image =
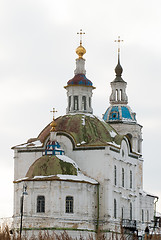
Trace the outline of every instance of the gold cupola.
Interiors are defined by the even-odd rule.
[[[86,49],[82,46],[81,42],[79,47],[77,47],[76,52],[77,56],[78,54],[79,59],[83,58],[83,56],[86,52]]]

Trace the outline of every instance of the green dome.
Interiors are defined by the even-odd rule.
[[[62,135],[60,134],[70,137],[73,143],[75,148],[77,148],[84,147],[82,148],[91,147],[95,147],[106,146],[110,144],[115,144],[120,145],[123,138],[123,136],[117,134],[117,132],[107,123],[103,120],[98,118],[91,114],[67,114],[69,115],[60,116],[60,117],[56,119],[56,125],[57,123],[56,130],[57,134]],[[51,128],[49,124],[40,134],[37,138],[42,142],[46,141],[45,140],[49,135]]]
[[[77,175],[78,169],[76,164],[70,159],[65,156],[53,155],[44,155],[35,161],[30,167],[26,175],[26,177],[32,178],[36,176],[46,176],[62,174],[63,175]],[[61,160],[63,159],[64,156],[65,161]],[[67,161],[68,160],[70,161]]]

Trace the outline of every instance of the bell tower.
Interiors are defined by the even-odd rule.
[[[107,109],[105,113],[103,115],[103,119],[107,122],[114,127],[119,134],[126,135],[131,145],[131,149],[132,151],[137,153],[142,156],[142,126],[138,124],[136,118],[136,114],[133,112],[128,104],[128,97],[126,93],[127,82],[126,82],[122,79],[122,75],[123,69],[120,63],[120,42],[124,41],[122,39],[121,41],[119,36],[117,41],[116,39],[115,42],[118,42],[118,61],[117,65],[115,69],[116,76],[114,80],[111,83],[111,87],[112,91],[109,99],[110,105]]]
[[[67,86],[64,87],[67,91],[68,105],[66,111],[67,115],[69,113],[93,113],[92,104],[92,90],[96,88],[92,86],[94,85],[93,84],[86,76],[85,64],[85,60],[82,56],[86,53],[86,49],[82,46],[82,35],[84,34],[81,29],[80,32],[80,41],[80,45],[77,47],[76,52],[77,56],[78,54],[78,58],[76,60],[76,68],[74,72],[75,76],[70,80],[67,82]]]

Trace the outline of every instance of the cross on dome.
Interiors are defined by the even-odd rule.
[[[80,45],[82,45],[82,35],[86,33],[84,31],[83,33],[81,28],[79,33],[78,31],[77,34],[81,35],[80,36]]]
[[[116,40],[114,41],[118,43],[118,54],[120,51],[120,43],[124,41],[120,39],[120,36],[118,36],[118,40]]]
[[[52,111],[49,111],[53,113],[53,121],[55,118],[55,116],[54,116],[57,111],[57,109],[56,111],[54,107]]]
[[[50,125],[52,127],[50,131],[53,132],[55,132],[56,123],[55,120],[54,115],[57,111],[55,109],[54,107],[52,111],[49,111],[53,113],[53,120]]]

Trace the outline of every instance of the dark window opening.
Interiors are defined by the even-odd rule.
[[[142,222],[144,222],[144,210],[142,208]]]
[[[86,96],[83,96],[82,99],[82,104],[83,110],[86,110]]]
[[[130,188],[132,188],[132,171],[130,169]]]
[[[89,106],[91,109],[91,98],[89,96]]]
[[[43,196],[38,196],[37,199],[37,212],[45,212],[45,197]]]
[[[68,102],[69,106],[69,111],[71,107],[71,96],[69,96],[69,104]]]
[[[122,88],[121,90],[120,88],[120,94],[121,102],[123,99]]]
[[[74,96],[74,110],[78,110],[79,109],[78,100],[78,96]]]
[[[114,169],[114,185],[117,185],[117,169],[115,164]]]
[[[114,217],[116,220],[117,216],[117,206],[116,199],[114,199]]]
[[[130,220],[132,220],[132,203],[130,203]]]
[[[67,196],[66,199],[66,213],[73,213],[73,197],[71,196]]]
[[[121,217],[123,220],[124,216],[124,210],[122,206],[121,213]]]
[[[124,168],[122,168],[122,187],[124,187]]]

